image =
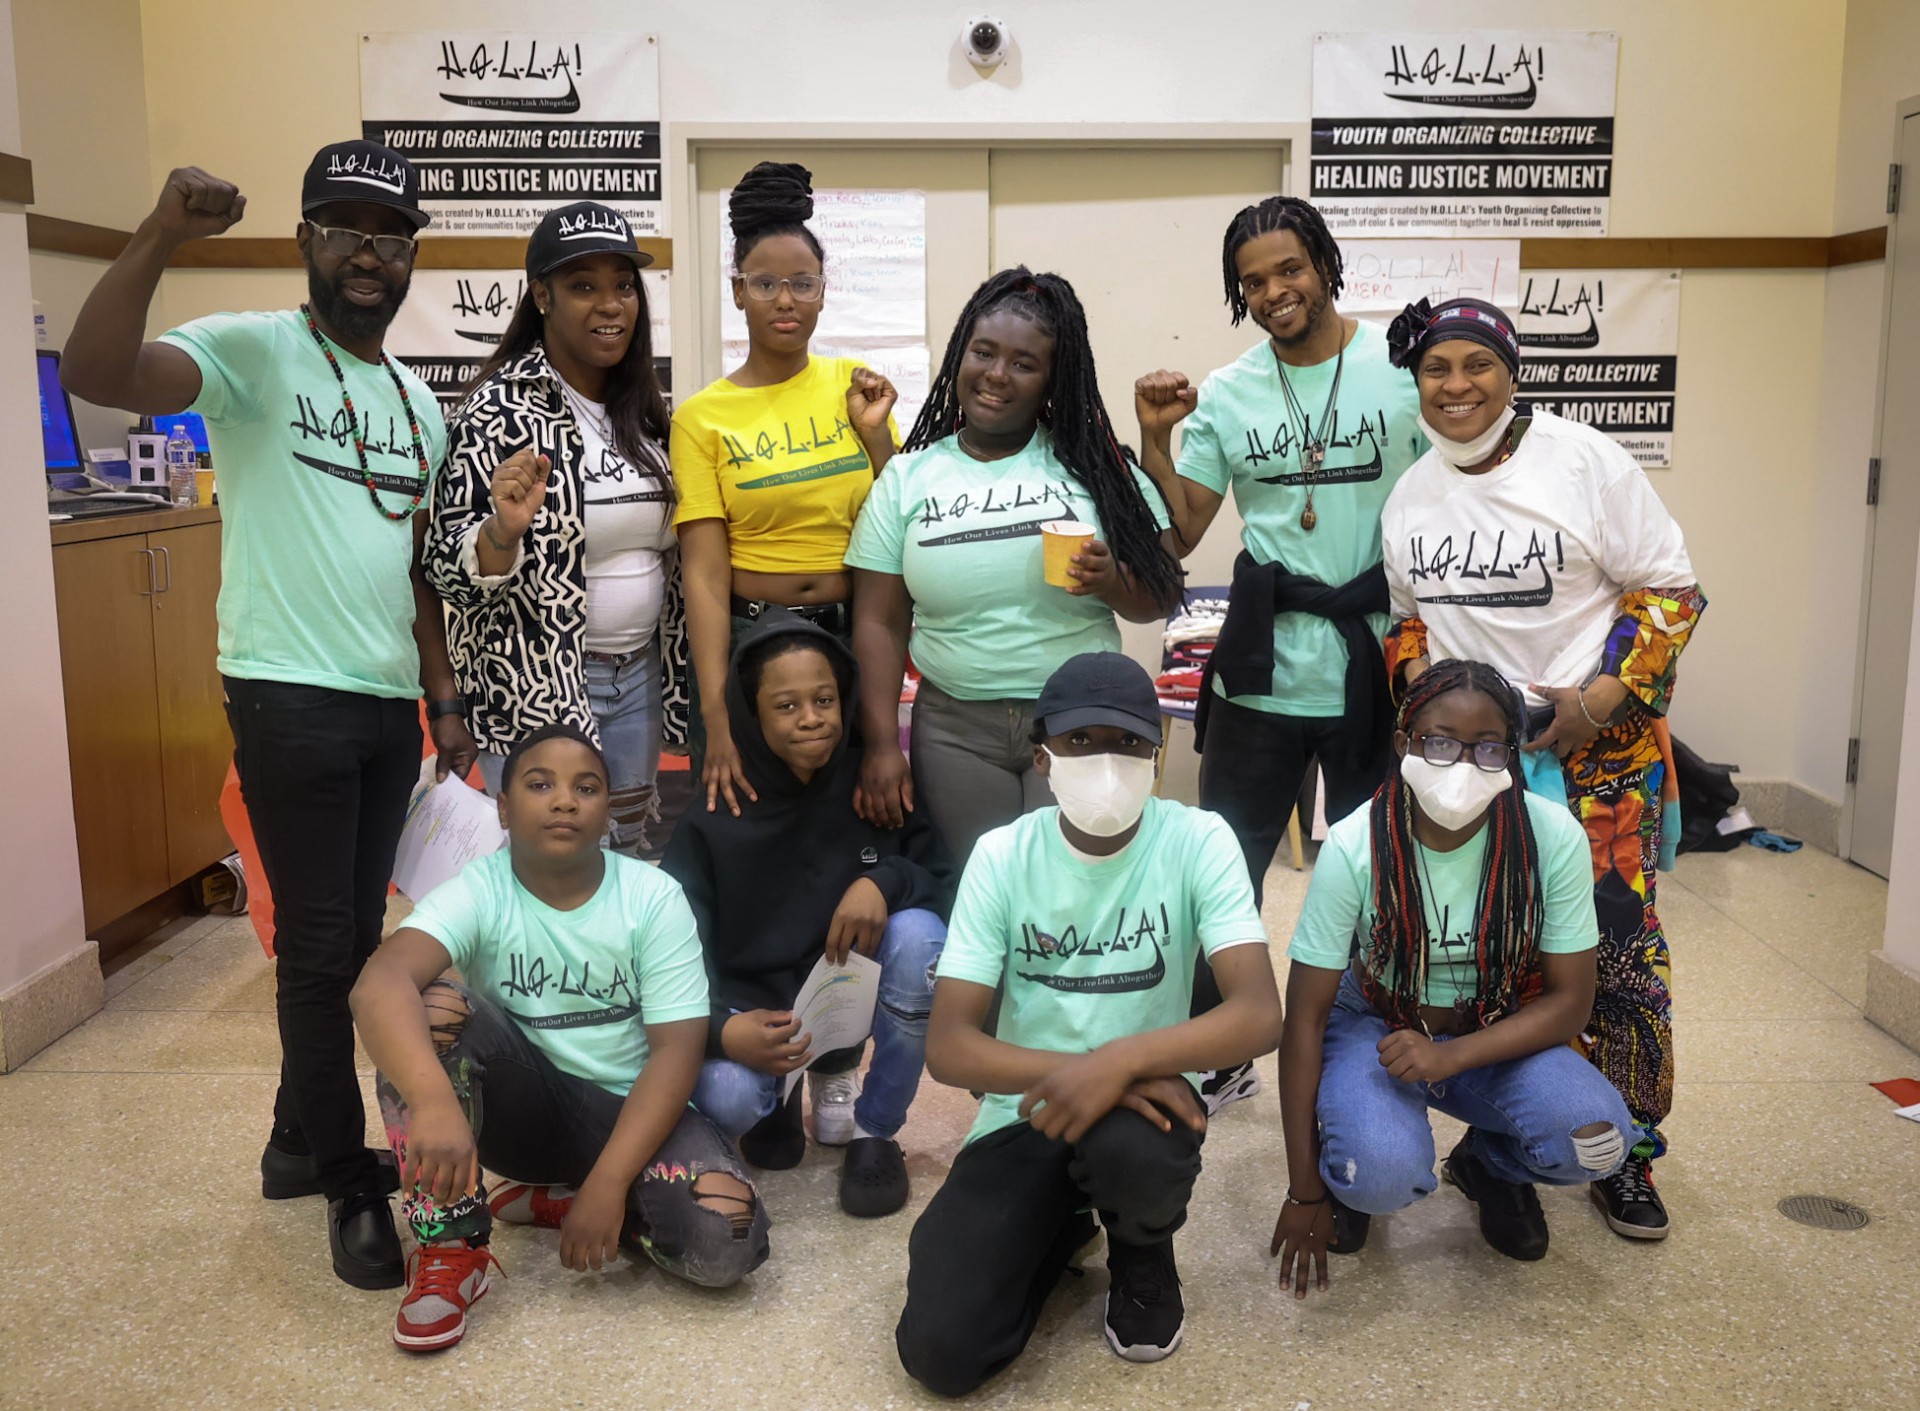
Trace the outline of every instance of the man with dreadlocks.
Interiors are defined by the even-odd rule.
[[[1267,337],[1194,389],[1181,372],[1156,371],[1135,384],[1144,468],[1166,494],[1183,558],[1197,547],[1231,486],[1244,527],[1227,614],[1200,695],[1195,741],[1201,750],[1200,803],[1225,817],[1239,839],[1257,896],[1313,760],[1319,760],[1329,821],[1346,816],[1370,797],[1386,769],[1390,702],[1378,644],[1388,625],[1388,597],[1381,565],[1380,515],[1390,491],[1426,445],[1417,426],[1417,401],[1389,361],[1380,330],[1341,315],[1334,304],[1342,289],[1342,255],[1317,210],[1305,201],[1277,195],[1240,210],[1226,229],[1222,256],[1225,299],[1236,327],[1250,314]],[[1211,1109],[1258,1090],[1251,1068],[1209,1076],[1206,1091]],[[1218,1000],[1210,975],[1196,976],[1196,1013]],[[1177,464],[1170,436],[1184,420]]]
[[[1538,1260],[1548,1249],[1548,1228],[1532,1183],[1589,1184],[1620,1167],[1633,1123],[1617,1091],[1569,1045],[1587,1020],[1596,986],[1596,924],[1585,834],[1565,808],[1525,789],[1517,758],[1522,726],[1518,700],[1501,674],[1482,662],[1437,662],[1405,693],[1392,742],[1401,763],[1366,808],[1335,824],[1321,850],[1294,935],[1279,1070],[1290,1185],[1273,1237],[1282,1283],[1304,1298],[1311,1278],[1327,1288],[1327,1253],[1358,1250],[1372,1216],[1405,1207],[1436,1188],[1430,1106],[1470,1124],[1445,1163],[1445,1178],[1478,1205],[1482,1233],[1491,1247],[1516,1260]]]
[[[860,515],[846,560],[855,573],[854,647],[860,668],[865,752],[860,793],[862,816],[891,828],[924,801],[954,858],[964,863],[978,837],[1049,802],[1028,741],[1035,701],[1050,674],[1072,655],[1120,648],[1115,613],[1139,623],[1161,619],[1180,598],[1180,575],[1159,496],[1117,440],[1098,391],[1084,310],[1065,278],[1020,267],[998,273],[981,286],[963,309],[904,450],[886,467]],[[1041,525],[1056,520],[1079,521],[1095,529],[1072,559],[1070,588],[1043,581]],[[898,693],[911,630],[912,655],[922,677],[912,712],[912,770],[898,744]]]
[[[1599,928],[1599,989],[1580,1046],[1620,1091],[1635,1121],[1631,1153],[1619,1173],[1589,1188],[1612,1230],[1628,1238],[1657,1240],[1669,1233],[1669,1216],[1653,1184],[1650,1164],[1666,1150],[1660,1124],[1670,1111],[1674,1076],[1668,947],[1654,901],[1664,833],[1661,798],[1666,766],[1655,728],[1670,704],[1678,660],[1705,605],[1680,529],[1631,455],[1591,427],[1517,404],[1519,342],[1513,321],[1494,304],[1457,299],[1431,309],[1425,301],[1406,309],[1387,332],[1396,363],[1412,374],[1432,451],[1414,465],[1390,499],[1383,518],[1385,562],[1397,622],[1387,645],[1390,669],[1411,681],[1431,654],[1487,660],[1525,697],[1528,715],[1523,756],[1529,786],[1573,813],[1588,833]]]

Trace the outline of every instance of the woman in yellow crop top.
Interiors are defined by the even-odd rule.
[[[785,607],[850,641],[851,583],[844,561],[855,517],[898,440],[890,414],[897,395],[889,380],[852,360],[812,357],[808,349],[825,294],[822,247],[804,223],[814,211],[809,173],[797,164],[769,163],[755,165],[733,189],[728,209],[735,242],[733,297],[749,328],[749,353],[743,365],[680,404],[673,417],[670,447],[695,690],[691,724],[692,761],[710,812],[723,797],[731,812],[757,797],[733,742],[724,689],[733,637],[773,604]]]

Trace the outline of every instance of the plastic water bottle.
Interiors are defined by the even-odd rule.
[[[168,437],[165,454],[168,473],[169,498],[176,507],[194,507],[197,503],[197,482],[198,458],[196,449],[184,423],[175,423]]]

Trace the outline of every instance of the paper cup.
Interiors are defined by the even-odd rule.
[[[1056,520],[1041,524],[1043,544],[1043,577],[1048,584],[1069,589],[1075,582],[1068,573],[1070,559],[1088,539],[1097,537],[1098,532],[1095,526],[1073,520]]]

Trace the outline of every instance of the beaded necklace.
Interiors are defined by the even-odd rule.
[[[339,385],[343,405],[349,420],[362,478],[375,508],[387,521],[398,522],[410,518],[422,503],[431,475],[417,419],[413,411],[407,391],[390,357],[382,349],[381,364],[393,382],[408,420],[415,454],[421,473],[420,485],[406,508],[396,513],[387,509],[381,500],[370,471],[359,421],[340,365],[319,328],[309,306],[302,304],[301,309],[310,333],[325,357]]]

